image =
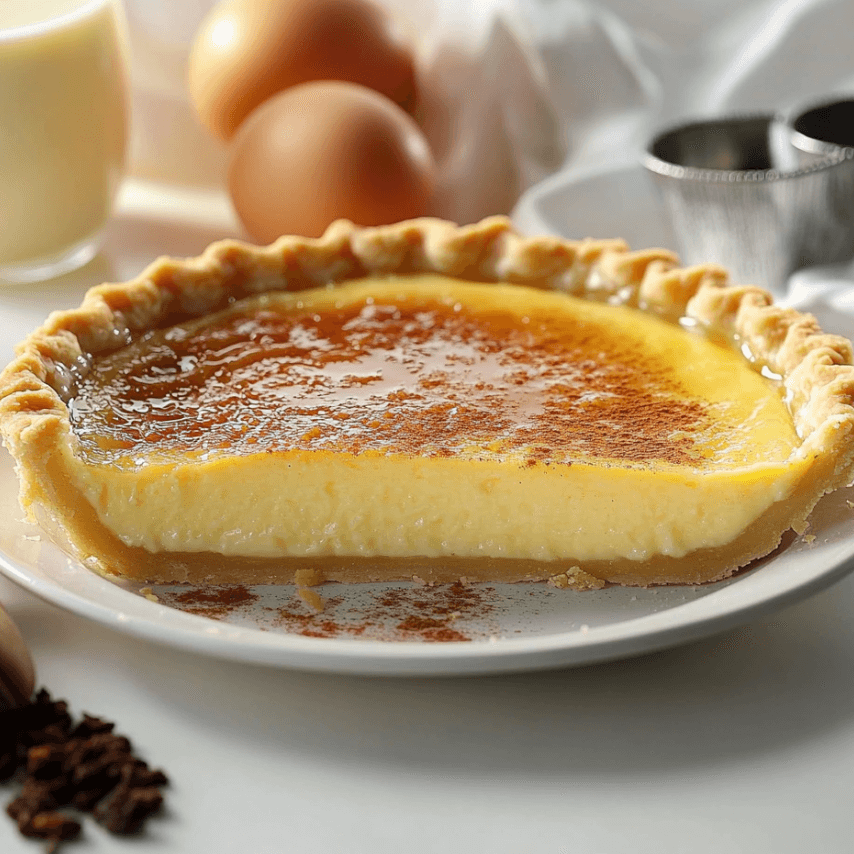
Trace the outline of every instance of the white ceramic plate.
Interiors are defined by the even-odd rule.
[[[329,584],[320,590],[328,606],[316,617],[290,586],[244,590],[233,607],[223,607],[174,588],[154,588],[158,601],[90,572],[18,519],[17,484],[9,455],[0,451],[0,571],[34,593],[59,606],[122,631],[157,642],[235,660],[320,671],[394,675],[442,675],[515,671],[584,664],[643,653],[699,638],[739,624],[804,597],[828,585],[854,568],[854,525],[850,489],[824,499],[815,513],[809,538],[793,540],[760,565],[728,582],[700,587],[641,590],[615,588],[583,593],[557,590],[545,585],[482,585],[468,592],[424,588],[414,584],[368,585],[354,589]],[[13,343],[41,320],[50,308],[77,304],[88,276],[127,278],[158,252],[195,253],[228,228],[228,220],[194,222],[183,208],[166,209],[157,193],[138,192],[126,203],[110,234],[101,263],[65,281],[30,289],[0,291],[0,340],[5,358],[11,355]],[[544,185],[542,198],[528,200],[541,220],[538,227],[572,235],[582,206],[595,212],[588,235],[628,235],[637,246],[665,242],[649,238],[664,234],[654,200],[637,171],[595,174],[587,182],[568,187],[557,181]],[[642,210],[645,234],[630,233],[631,210]]]
[[[330,605],[316,617],[289,585],[240,591],[245,602],[226,609],[214,604],[217,618],[199,615],[165,604],[182,590],[202,611],[209,607],[187,588],[152,588],[161,601],[152,601],[133,589],[102,578],[70,558],[43,537],[38,529],[15,520],[5,524],[0,535],[0,571],[32,592],[57,605],[121,631],[161,643],[226,658],[285,667],[360,674],[431,675],[502,672],[584,664],[642,653],[698,638],[734,626],[818,591],[854,568],[854,523],[851,511],[854,490],[846,489],[826,498],[815,511],[809,536],[793,540],[753,569],[729,581],[713,585],[645,590],[615,588],[581,593],[554,589],[545,584],[479,585],[469,592],[475,607],[467,608],[466,591],[455,599],[447,586],[431,589],[410,583],[347,587],[331,584],[317,589]],[[406,632],[396,626],[413,625],[406,616],[435,618],[447,603],[456,601],[457,617],[431,620],[466,640],[439,643],[421,639],[432,631]],[[0,518],[17,520],[16,482],[10,457],[4,452],[0,461]],[[396,604],[384,608],[390,597]]]

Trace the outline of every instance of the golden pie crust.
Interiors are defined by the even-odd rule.
[[[788,529],[803,532],[812,509],[822,494],[850,483],[854,474],[854,374],[850,341],[822,332],[814,317],[774,305],[770,294],[757,287],[730,284],[727,271],[713,264],[682,269],[673,253],[658,249],[631,251],[622,240],[567,241],[556,237],[526,237],[515,232],[507,219],[498,216],[466,227],[428,218],[385,227],[361,228],[340,220],[317,240],[288,236],[263,249],[231,240],[214,243],[198,259],[158,259],[133,281],[92,287],[79,309],[56,312],[20,345],[17,357],[0,377],[0,432],[18,467],[21,506],[71,552],[95,570],[150,581],[284,582],[310,571],[315,579],[362,581],[414,577],[439,581],[461,578],[501,580],[550,579],[555,586],[596,588],[603,582],[634,584],[698,583],[723,578],[750,561],[775,549]],[[85,465],[67,408],[80,377],[85,375],[94,357],[122,348],[145,333],[220,311],[245,297],[276,291],[305,291],[366,277],[435,273],[462,281],[507,283],[557,291],[595,301],[635,307],[673,322],[701,327],[712,338],[724,340],[779,379],[800,444],[795,455],[810,464],[787,500],[775,502],[732,541],[679,556],[555,561],[461,557],[451,553],[440,557],[365,555],[276,559],[170,551],[151,552],[123,542],[102,524],[94,507],[76,492],[69,473]]]

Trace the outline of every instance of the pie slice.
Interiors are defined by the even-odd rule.
[[[813,318],[778,306],[759,288],[730,286],[725,271],[713,265],[684,269],[664,250],[631,251],[620,241],[580,241],[518,236],[503,217],[467,227],[428,219],[369,229],[338,222],[318,241],[285,236],[266,249],[224,240],[193,260],[160,259],[130,283],[92,288],[80,309],[56,313],[25,341],[0,379],[0,429],[19,467],[22,506],[80,559],[95,570],[149,582],[267,583],[326,579],[353,582],[419,577],[434,581],[566,579],[564,586],[691,584],[719,579],[776,548],[790,528],[801,533],[818,498],[854,477],[854,372],[849,341],[822,333]]]

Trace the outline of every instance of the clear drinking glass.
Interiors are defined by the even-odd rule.
[[[82,266],[96,254],[124,170],[128,129],[127,54],[124,15],[120,0],[1,0],[0,5],[0,280],[11,282],[41,281]]]

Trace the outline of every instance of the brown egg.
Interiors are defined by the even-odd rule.
[[[203,124],[217,137],[228,140],[248,114],[271,96],[291,86],[314,80],[337,80],[354,82],[374,89],[408,109],[414,98],[413,58],[409,43],[393,18],[371,0],[226,0],[211,11],[197,34],[189,59],[188,82],[191,99]]]
[[[314,82],[292,88],[269,99],[246,120],[232,142],[228,183],[234,207],[249,234],[258,242],[268,243],[284,233],[318,237],[334,219],[346,218],[360,225],[378,225],[430,214],[434,188],[435,165],[425,137],[412,118],[389,99],[365,87],[339,82]]]

